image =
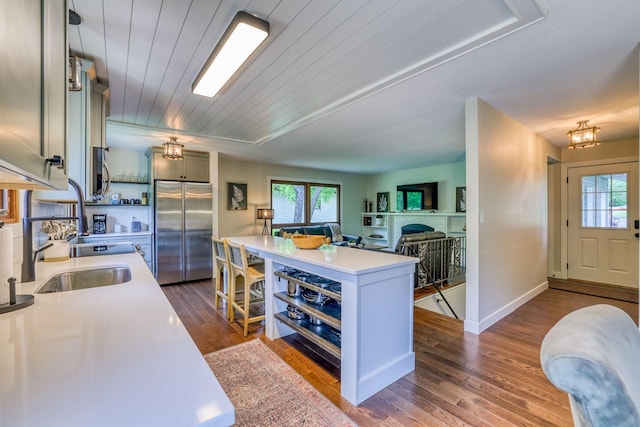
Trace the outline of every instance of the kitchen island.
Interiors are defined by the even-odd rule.
[[[415,369],[415,354],[413,350],[413,290],[415,266],[417,259],[389,253],[329,245],[324,245],[318,249],[306,250],[296,248],[290,239],[266,236],[229,237],[232,242],[244,244],[247,251],[265,260],[265,335],[272,340],[298,332],[303,336],[312,340],[340,359],[342,396],[356,406],[382,389]],[[306,303],[300,296],[291,297],[287,291],[291,283],[313,289],[336,300],[325,308]],[[340,287],[324,289],[291,277],[291,271],[309,274]],[[315,325],[306,320],[298,321],[289,318],[290,305],[320,319],[323,324]]]
[[[56,272],[107,266],[130,266],[132,280],[122,284],[47,294],[35,294],[35,304],[25,308],[0,315],[0,425],[16,427],[61,426],[230,426],[235,420],[234,408],[139,254],[135,253],[77,258],[60,262],[41,262],[37,264],[36,281],[17,285],[17,294],[31,294]]]

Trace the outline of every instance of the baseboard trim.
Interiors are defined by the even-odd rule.
[[[500,320],[507,316],[526,303],[544,291],[548,288],[549,283],[545,279],[545,281],[531,290],[502,307],[483,319],[479,322],[464,320],[464,330],[475,334],[479,334]]]

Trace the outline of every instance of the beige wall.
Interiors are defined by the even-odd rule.
[[[604,142],[598,146],[586,149],[570,150],[566,148],[562,148],[561,159],[562,163],[575,163],[599,161],[605,159],[609,159],[633,157],[637,158],[639,153],[638,138],[620,140]]]
[[[438,182],[438,195],[439,211],[444,212],[455,212],[455,190],[457,186],[466,186],[465,165],[465,161],[455,163],[418,168],[373,175],[368,176],[366,182],[366,191],[363,197],[363,204],[366,197],[369,200],[375,200],[377,192],[390,192],[390,211],[397,211],[396,200],[396,189],[397,185],[430,182]]]
[[[218,164],[218,235],[224,237],[260,234],[264,222],[256,220],[256,209],[270,207],[270,179],[275,178],[308,181],[319,181],[329,183],[337,183],[342,185],[342,199],[341,222],[343,231],[348,234],[360,234],[361,227],[360,223],[365,191],[365,176],[359,175],[342,173],[253,162],[241,161],[219,153]],[[247,184],[248,202],[248,209],[244,211],[227,210],[227,186],[229,182]]]
[[[479,99],[473,98],[466,102],[467,241],[467,315],[464,328],[477,334],[513,311],[546,288],[547,256],[547,156],[559,157],[558,148],[518,122]]]

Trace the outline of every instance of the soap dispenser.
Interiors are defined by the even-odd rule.
[[[141,230],[141,222],[137,220],[136,219],[135,215],[134,217],[132,217],[131,227],[131,231],[134,232],[140,232]]]

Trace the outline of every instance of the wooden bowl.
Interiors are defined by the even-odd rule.
[[[314,249],[318,248],[324,244],[325,240],[325,236],[321,235],[295,235],[291,237],[291,238],[295,246],[301,249]]]

